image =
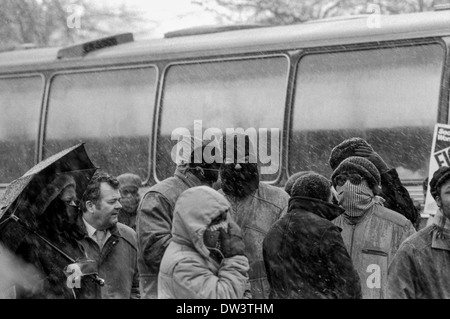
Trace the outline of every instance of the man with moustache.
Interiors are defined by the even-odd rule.
[[[93,177],[85,192],[81,202],[82,216],[79,216],[78,223],[80,230],[78,241],[83,247],[88,257],[97,262],[99,277],[105,279],[105,285],[101,287],[97,285],[92,298],[101,299],[139,299],[139,287],[137,263],[137,245],[136,232],[129,227],[118,222],[118,215],[121,208],[119,186],[117,179],[106,173],[96,173]]]
[[[210,187],[217,181],[220,164],[203,157],[203,154],[210,154],[215,157],[215,151],[220,151],[218,147],[210,147],[209,141],[202,141],[198,140],[196,145],[195,138],[190,137],[182,140],[192,144],[190,148],[192,151],[189,159],[182,159],[178,162],[174,176],[167,179],[153,186],[144,196],[138,209],[137,221],[138,251],[138,264],[140,276],[140,287],[141,297],[147,299],[158,299],[158,277],[161,261],[166,250],[172,240],[172,227],[173,213],[177,199],[183,192],[190,188],[198,186],[206,186]],[[201,146],[201,152],[195,147],[197,144]]]
[[[265,299],[269,298],[270,287],[267,277],[263,259],[262,248],[263,241],[272,226],[287,210],[289,199],[289,195],[282,189],[259,182],[259,167],[257,163],[256,151],[249,136],[235,132],[226,136],[223,145],[224,162],[221,167],[220,173],[221,183],[221,192],[231,204],[231,214],[233,219],[242,230],[245,244],[245,252],[250,264],[249,276],[252,296],[256,299]],[[233,152],[226,152],[227,145],[233,148]]]

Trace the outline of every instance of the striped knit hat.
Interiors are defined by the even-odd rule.
[[[367,159],[363,157],[351,156],[342,161],[332,174],[331,179],[333,180],[336,176],[345,171],[358,173],[367,180],[370,187],[379,186],[381,182],[380,174],[378,170],[374,164]]]

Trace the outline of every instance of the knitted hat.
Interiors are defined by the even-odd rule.
[[[360,146],[366,146],[372,148],[370,144],[366,143],[368,142],[363,139],[358,137],[354,137],[343,141],[332,149],[329,160],[330,167],[335,170],[338,165],[345,159],[351,156],[355,156],[355,150]]]
[[[321,175],[313,172],[311,173],[307,173],[297,178],[297,179],[292,187],[291,192],[292,197],[300,196],[304,197],[308,197],[324,201],[328,201],[330,197],[331,193],[331,183],[328,179]]]
[[[436,197],[440,195],[440,189],[443,184],[450,179],[450,167],[446,166],[442,166],[444,167],[441,167],[436,171],[434,173],[429,185],[430,185],[430,192],[434,199],[436,199]]]
[[[285,185],[285,190],[291,197],[291,191],[294,184],[300,176],[302,176],[309,173],[315,173],[312,171],[300,171],[290,176]]]
[[[139,189],[141,187],[142,183],[142,182],[141,178],[137,175],[129,173],[125,173],[117,177],[118,182],[119,180],[120,187],[121,189],[127,187],[135,187]]]
[[[381,182],[380,174],[378,170],[374,164],[364,157],[352,156],[343,160],[335,170],[331,177],[332,181],[336,176],[345,171],[354,171],[358,173],[367,180],[370,187],[379,186]]]

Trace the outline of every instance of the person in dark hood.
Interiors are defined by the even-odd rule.
[[[240,229],[232,220],[229,213],[230,205],[223,196],[210,187],[201,186],[189,189],[180,196],[176,203],[174,214],[172,234],[173,238],[162,259],[158,283],[158,299],[243,299],[248,285],[248,274],[249,264],[244,252],[244,245]]]
[[[376,166],[381,178],[381,191],[378,195],[385,199],[384,206],[387,208],[397,212],[409,219],[413,225],[417,228],[420,221],[420,215],[406,188],[402,184],[395,168],[390,168],[382,158],[372,147],[366,140],[358,137],[354,137],[343,141],[332,149],[329,159],[330,166],[334,171],[343,160],[351,156],[360,156],[368,159]]]
[[[432,220],[432,224],[413,235],[403,242],[396,254],[388,270],[388,298],[395,299],[450,299],[450,178],[450,167],[444,166],[435,171],[430,182],[430,192],[437,204],[439,208]]]
[[[136,230],[136,221],[137,209],[140,202],[140,198],[139,189],[142,185],[142,179],[137,175],[129,173],[121,175],[117,177],[120,185],[121,201],[122,208],[119,213],[119,222],[126,225],[130,227],[134,230]]]
[[[354,268],[340,233],[340,228],[330,222],[344,212],[342,208],[332,203],[331,182],[321,175],[313,172],[301,175],[291,188],[291,197],[287,214],[275,223],[265,238],[263,244],[263,255],[268,278],[271,288],[270,297],[276,299],[356,299],[361,298],[361,287],[358,274]]]
[[[89,298],[90,292],[95,284],[92,280],[85,280],[80,288],[69,288],[67,284],[67,276],[64,270],[72,262],[42,239],[48,240],[54,246],[75,260],[83,260],[88,259],[82,248],[77,241],[75,235],[77,231],[76,219],[78,212],[76,193],[76,183],[72,176],[65,174],[60,174],[51,183],[44,188],[35,201],[45,209],[37,218],[35,230],[41,237],[31,232],[20,245],[16,253],[29,263],[35,266],[41,272],[43,277],[39,284],[32,291],[17,287],[17,298],[44,299],[58,299]]]
[[[231,214],[233,219],[244,232],[245,253],[250,263],[250,269],[249,273],[252,297],[256,299],[265,299],[269,297],[270,286],[267,280],[262,253],[262,243],[271,226],[286,212],[290,196],[282,189],[260,182],[259,175],[259,167],[257,162],[256,151],[249,136],[237,133],[233,133],[223,139],[223,152],[225,160],[220,169],[221,188],[220,192],[224,195],[231,204]],[[232,150],[227,152],[227,146]]]
[[[196,152],[195,142],[195,138],[190,138],[190,142],[193,146],[189,159],[183,159],[178,163],[174,176],[167,179],[151,187],[149,191],[145,194],[138,209],[137,222],[138,250],[138,263],[140,279],[140,286],[141,298],[148,299],[157,299],[158,275],[161,260],[165,251],[172,239],[171,233],[172,229],[173,212],[177,199],[183,192],[192,187],[201,186],[206,186],[211,187],[217,181],[219,172],[220,163],[204,158],[203,154],[208,153],[215,157],[215,151],[220,152],[220,148],[216,147],[211,150],[207,150],[210,145],[209,141],[198,141],[198,145],[201,145],[201,152]],[[200,159],[198,154],[202,155]]]
[[[375,165],[366,158],[354,156],[342,161],[333,173],[331,179],[336,190],[339,203],[346,211],[331,222],[342,229],[341,235],[355,267],[359,274],[362,286],[363,299],[386,299],[387,281],[387,273],[388,267],[402,242],[415,232],[413,225],[407,218],[383,206],[384,199],[378,196],[380,185],[380,175]]]
[[[315,173],[312,171],[300,171],[290,176],[286,183],[284,187],[285,191],[287,192],[289,196],[292,196],[292,188],[296,181],[302,176],[311,173]]]

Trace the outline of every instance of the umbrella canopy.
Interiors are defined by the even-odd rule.
[[[14,222],[14,218],[19,218],[21,222],[26,224],[31,229],[35,229],[37,225],[36,218],[41,215],[50,202],[54,199],[53,193],[48,191],[48,186],[58,178],[63,175],[67,175],[75,180],[76,186],[77,198],[80,200],[84,192],[92,177],[97,169],[87,154],[83,143],[60,152],[39,163],[18,179],[12,182],[6,189],[0,202],[0,240],[12,251],[16,250],[26,230],[17,223]]]

